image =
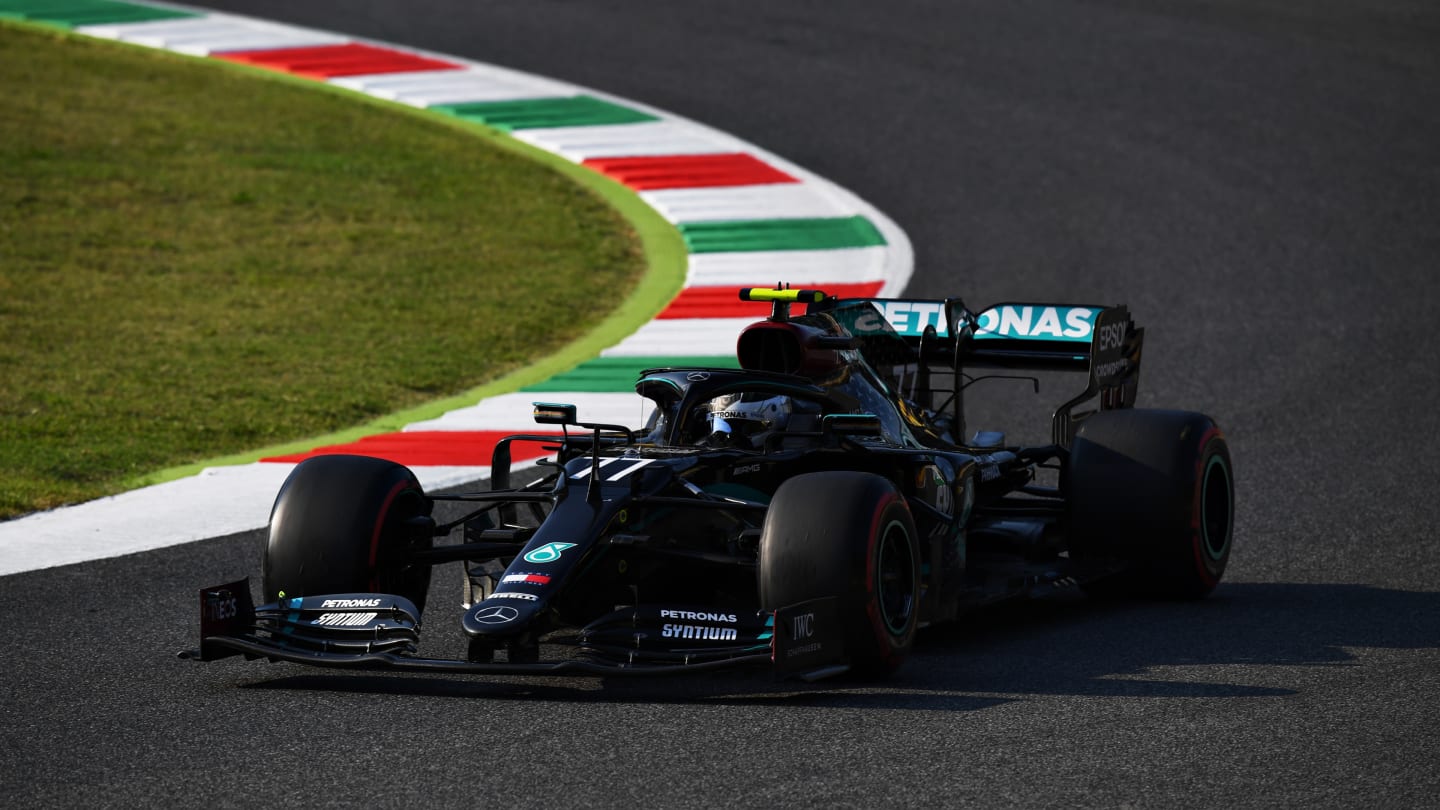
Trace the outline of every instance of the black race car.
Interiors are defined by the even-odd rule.
[[[444,495],[427,494],[407,467],[362,456],[320,456],[298,464],[275,500],[264,559],[263,605],[254,608],[248,580],[201,590],[201,661],[234,655],[328,666],[519,674],[641,674],[758,665],[809,679],[847,671],[880,676],[900,665],[920,628],[998,600],[1047,595],[1069,585],[1105,593],[1194,598],[1215,588],[1230,554],[1234,508],[1232,469],[1226,442],[1211,418],[1194,412],[1134,409],[1143,335],[1124,307],[1003,303],[974,313],[959,300],[837,300],[818,291],[743,289],[741,299],[771,303],[770,317],[745,328],[738,341],[739,368],[658,368],[641,372],[635,389],[655,407],[642,429],[581,421],[573,405],[536,403],[534,419],[564,435],[513,435],[495,446],[490,491]],[[963,398],[972,385],[992,377],[1024,377],[1018,370],[1078,371],[1089,384],[1054,412],[1049,444],[1012,447],[1001,432],[966,433]],[[464,569],[465,660],[422,657],[418,638],[433,565],[458,562]],[[512,444],[538,441],[549,454],[530,482],[513,486]],[[463,517],[438,524],[433,507],[442,500],[461,504]]]

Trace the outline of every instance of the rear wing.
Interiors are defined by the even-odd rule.
[[[965,369],[1065,371],[1087,373],[1088,383],[1083,392],[1056,408],[1051,431],[1056,444],[1068,447],[1078,425],[1091,411],[1077,412],[1075,408],[1099,397],[1098,411],[1132,407],[1137,393],[1144,330],[1136,326],[1125,306],[1003,302],[973,313],[958,299],[850,299],[833,302],[835,309],[868,303],[883,316],[884,323],[869,323],[865,317],[850,319],[858,332],[889,331],[903,338],[917,353],[924,370],[942,364],[956,376],[952,390],[928,386],[932,392],[950,393],[957,423],[963,425],[962,391],[975,377],[963,382]]]

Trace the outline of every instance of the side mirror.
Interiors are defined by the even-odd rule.
[[[873,414],[830,414],[821,418],[821,432],[825,435],[853,438],[860,437],[879,437],[884,434],[879,417]]]
[[[534,421],[538,424],[572,425],[577,423],[577,406],[570,404],[542,403],[537,401],[534,405],[533,415]]]

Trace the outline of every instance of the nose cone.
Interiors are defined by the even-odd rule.
[[[526,629],[538,613],[540,608],[538,601],[534,602],[506,597],[502,594],[497,594],[472,606],[463,617],[462,626],[465,632],[472,636],[508,636],[516,634]]]

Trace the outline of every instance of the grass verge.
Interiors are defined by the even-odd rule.
[[[190,471],[199,459],[246,460],[322,434],[320,441],[383,430],[474,400],[475,388],[512,374],[514,386],[565,368],[647,320],[679,285],[683,251],[673,230],[620,187],[582,170],[484,130],[294,80],[260,77],[251,70],[8,24],[0,26],[0,255],[0,518],[91,498]],[[541,358],[554,369],[526,370]]]

